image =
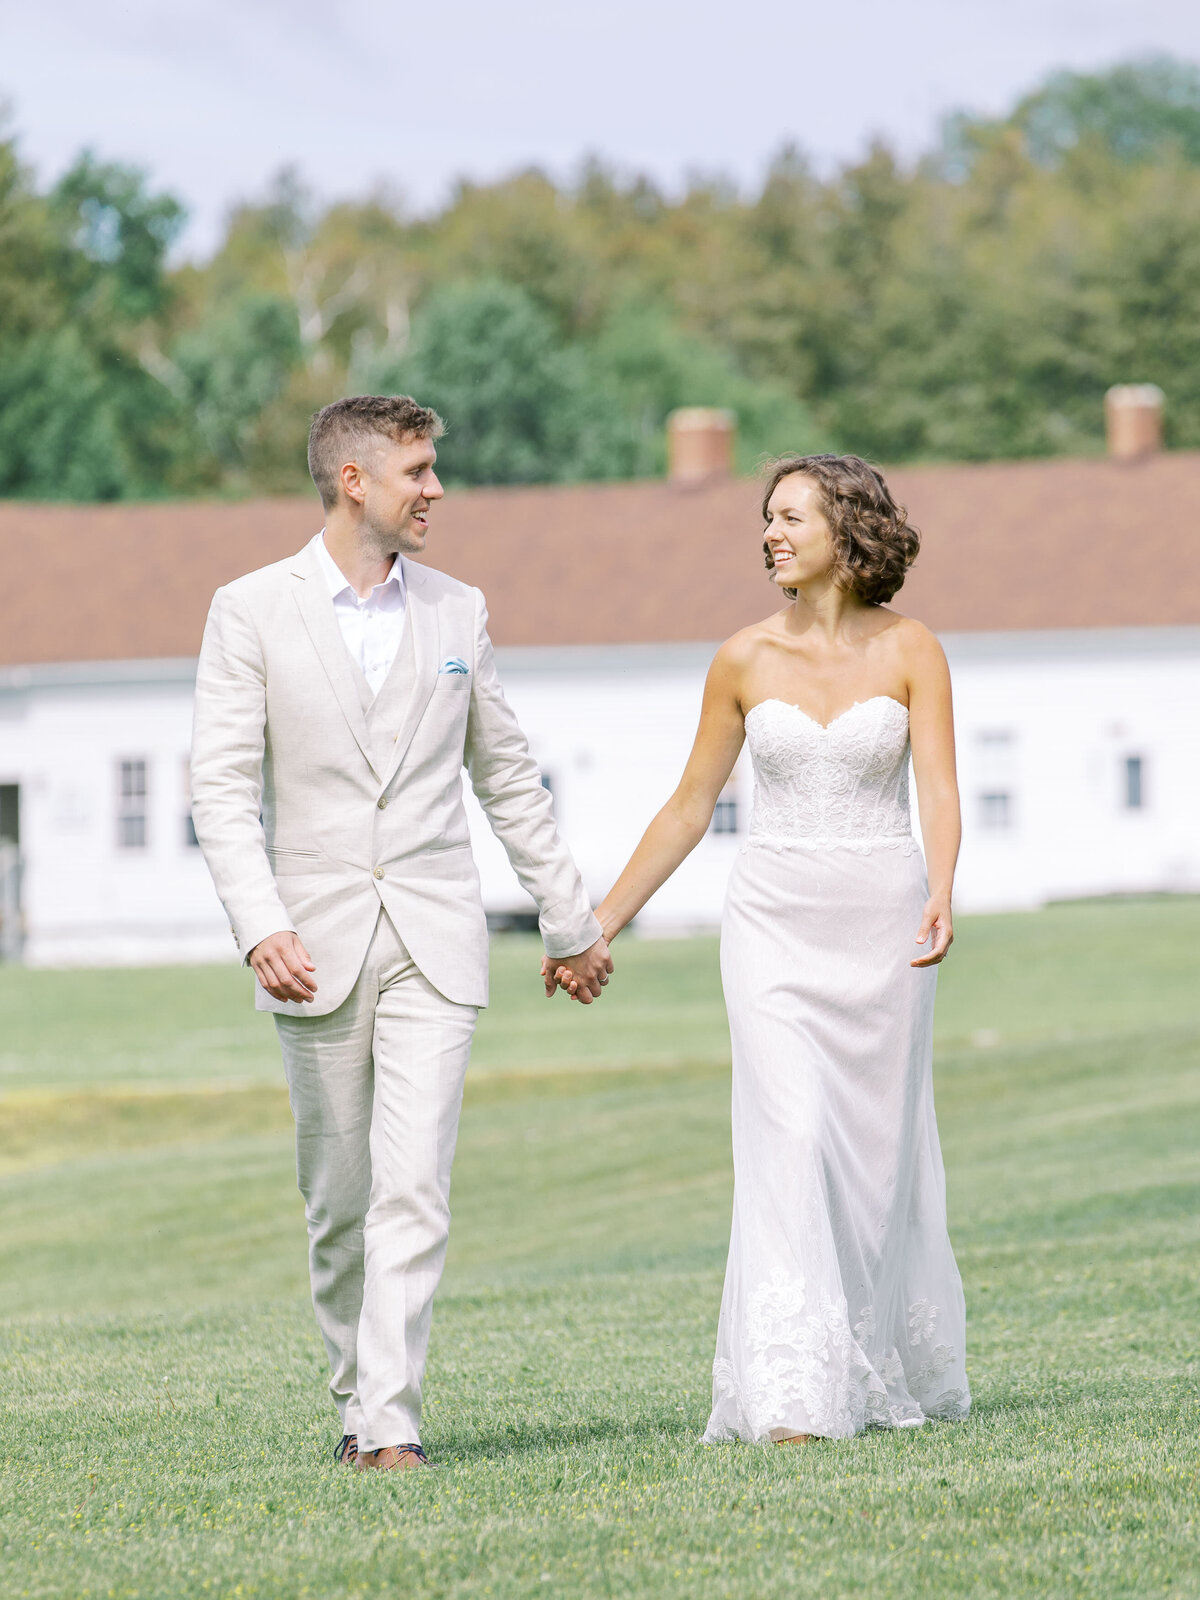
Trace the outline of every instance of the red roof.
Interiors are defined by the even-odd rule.
[[[1130,466],[1105,459],[897,468],[887,478],[924,535],[921,556],[895,605],[941,632],[1200,624],[1200,453],[1170,453]],[[695,489],[654,482],[450,491],[433,512],[429,563],[482,588],[486,595],[498,645],[589,644],[715,640],[770,612],[777,602],[762,569],[759,485],[751,480],[727,480]],[[315,496],[256,500],[92,506],[0,503],[0,664],[185,657],[195,655],[209,601],[216,586],[298,549],[322,524]]]

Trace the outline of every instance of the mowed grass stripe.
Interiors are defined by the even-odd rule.
[[[39,1056],[36,1017],[19,1021],[35,1048],[4,1080],[37,1092],[0,1101],[26,1118],[4,1147],[18,1164],[0,1178],[0,1271],[8,1305],[0,1494],[0,1593],[43,1597],[360,1596],[421,1590],[435,1596],[861,1596],[1200,1596],[1194,1519],[1200,1469],[1197,1048],[1200,999],[1179,950],[1200,924],[1194,901],[975,920],[945,977],[937,1092],[955,1238],[968,1296],[975,1410],[970,1422],[790,1451],[700,1447],[729,1213],[728,1069],[710,1024],[685,1034],[694,987],[712,983],[714,947],[627,946],[626,993],[661,1012],[674,1054],[648,1069],[611,996],[588,1014],[532,999],[498,1012],[504,1037],[490,1044],[486,1017],[459,1140],[453,1245],[430,1352],[427,1443],[444,1466],[426,1479],[364,1481],[329,1464],[334,1424],[306,1288],[302,1211],[270,1023],[259,1037],[272,1077],[246,1090],[191,1094],[202,1052],[187,1031],[222,1021],[184,996],[157,1034],[167,1071],[135,1039],[145,974],[103,975],[114,1048],[87,1014]],[[523,973],[529,951],[517,942],[496,955]],[[566,1056],[567,1029],[586,1029],[586,1047]],[[208,1081],[239,1076],[217,1060]]]
[[[956,947],[939,977],[937,1037],[940,1048],[1138,1034],[1147,1027],[1192,1028],[1200,1025],[1200,896],[1062,904],[1037,913],[959,918]],[[0,966],[0,1091],[125,1083],[279,1083],[279,1058],[271,1020],[252,1010],[250,974],[233,966],[63,972]],[[624,937],[616,944],[617,979],[601,1004],[587,1008],[544,998],[537,974],[540,947],[533,938],[503,936],[492,943],[492,1005],[482,1016],[473,1054],[473,1072],[557,1072],[577,1068],[726,1062],[728,1041],[715,938],[659,941]]]

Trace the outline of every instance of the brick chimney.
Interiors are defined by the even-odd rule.
[[[668,477],[670,482],[681,485],[695,485],[731,475],[733,468],[733,452],[735,421],[733,414],[726,410],[703,407],[688,407],[674,410],[667,419],[668,449]]]
[[[1162,447],[1164,394],[1162,390],[1153,384],[1113,385],[1105,395],[1107,450],[1111,459],[1127,462],[1137,461],[1157,453]]]

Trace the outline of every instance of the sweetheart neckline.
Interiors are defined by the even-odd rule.
[[[828,722],[824,724],[796,704],[777,697],[768,697],[752,706],[745,714],[744,721],[760,707],[770,704],[780,705],[796,712],[803,718],[821,731],[827,732],[857,709],[881,701],[886,701],[909,714],[909,708],[893,696],[882,694],[870,697],[863,701],[856,701]]]

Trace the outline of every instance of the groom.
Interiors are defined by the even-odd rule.
[[[465,1071],[478,1008],[487,1003],[487,933],[462,799],[462,766],[521,882],[538,904],[546,953],[578,977],[581,998],[597,999],[613,967],[572,858],[558,837],[548,794],[498,682],[482,593],[405,557],[423,552],[432,508],[444,493],[433,470],[442,420],[409,397],[360,396],[328,405],[312,422],[308,464],[325,510],[325,528],[296,556],[245,576],[216,592],[198,667],[191,777],[194,826],[239,947],[258,979],[256,1006],[274,1013],[296,1126],[298,1180],[306,1205],[313,1302],[332,1368],[331,1391],[343,1420],[338,1461],[379,1470],[424,1466],[418,1424],[432,1301],[446,1254],[450,1178]]]

